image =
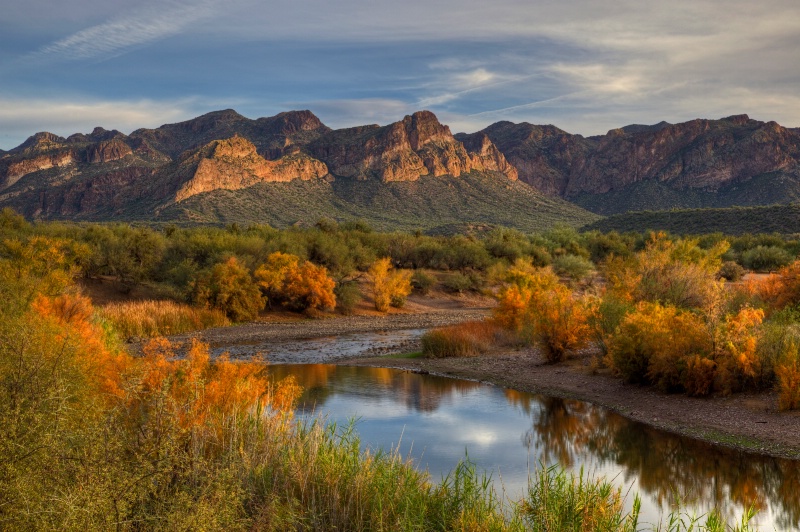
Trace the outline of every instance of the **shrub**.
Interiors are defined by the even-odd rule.
[[[745,268],[760,272],[774,271],[789,264],[793,258],[784,248],[776,246],[767,246],[759,245],[742,253],[740,261]]]
[[[745,273],[745,269],[737,263],[733,261],[724,261],[717,274],[718,277],[729,281],[735,282],[741,280]]]
[[[595,341],[604,356],[607,354],[609,341],[616,331],[625,316],[634,309],[634,305],[627,301],[621,299],[611,292],[604,294],[601,299],[594,300],[593,307],[589,313],[588,320]]]
[[[577,281],[584,279],[594,268],[593,263],[588,259],[578,255],[567,254],[558,257],[553,260],[552,267],[556,274],[568,277]]]
[[[628,259],[613,258],[606,261],[605,272],[609,287],[619,298],[637,301],[649,301],[686,308],[706,309],[718,301],[721,285],[716,280],[716,274],[721,264],[721,257],[729,247],[724,240],[708,250],[699,249],[697,240],[669,240],[662,232],[651,236],[646,244],[645,249]]]
[[[336,299],[336,309],[341,313],[345,315],[351,315],[362,298],[362,295],[357,283],[354,281],[346,281],[338,284],[334,290]]]
[[[570,289],[560,283],[551,269],[527,269],[521,265],[509,269],[506,278],[510,284],[499,293],[499,303],[495,310],[495,316],[499,324],[519,334],[523,340],[534,343],[540,347],[548,361],[556,362],[564,359],[569,352],[581,348],[586,344],[589,332],[587,310],[583,302],[576,299]]]
[[[270,303],[277,302],[287,305],[290,309],[312,313],[324,309],[333,309],[336,304],[336,297],[334,292],[335,282],[328,274],[327,269],[307,261],[302,261],[297,256],[280,252],[276,252],[269,255],[266,262],[259,267],[255,273],[259,285],[266,295]]]
[[[696,315],[672,306],[666,306],[656,303],[643,302],[638,304],[635,310],[624,317],[609,343],[609,365],[628,382],[657,384],[664,391],[675,391],[684,388],[683,371],[689,358],[695,356],[709,353],[711,349],[708,332],[703,321]]]
[[[452,272],[445,275],[442,280],[442,285],[448,292],[457,293],[461,293],[473,289],[473,282],[470,277],[460,272]]]
[[[581,301],[575,299],[571,291],[563,285],[558,285],[552,290],[539,294],[531,299],[529,306],[532,312],[532,323],[523,327],[523,334],[530,335],[542,349],[546,359],[550,362],[559,362],[566,358],[567,354],[586,345],[589,330],[586,311]]]
[[[381,312],[387,312],[390,306],[401,307],[404,303],[406,298],[411,292],[411,272],[404,270],[396,270],[391,267],[391,259],[387,257],[376,261],[371,265],[368,271],[375,308]]]
[[[778,381],[779,399],[778,401],[779,409],[784,410],[792,410],[800,408],[800,357],[796,343],[790,342],[787,346],[776,369]]]
[[[234,321],[244,321],[254,319],[265,304],[258,287],[251,277],[249,272],[241,265],[235,257],[231,257],[227,261],[217,264],[209,271],[200,274],[193,284],[192,299],[197,303],[223,312]]]
[[[436,278],[420,270],[415,270],[412,275],[411,280],[412,289],[416,292],[422,295],[428,294],[436,282]]]

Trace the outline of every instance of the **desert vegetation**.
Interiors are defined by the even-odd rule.
[[[680,392],[695,396],[727,394],[748,390],[778,389],[780,409],[798,409],[798,333],[796,304],[800,303],[800,261],[795,261],[771,274],[736,283],[728,282],[719,274],[731,245],[723,239],[712,239],[703,246],[698,238],[671,238],[663,233],[651,234],[641,249],[622,256],[609,254],[597,265],[604,283],[571,288],[571,279],[559,278],[549,266],[535,266],[530,259],[519,258],[496,276],[502,281],[494,314],[485,327],[497,326],[512,334],[517,342],[536,346],[547,361],[557,364],[585,347],[592,347],[599,364],[628,382],[654,386],[665,392]],[[424,339],[427,356],[468,356],[480,353],[479,342],[465,340],[474,323],[430,331]]]
[[[325,426],[319,422],[300,423],[291,414],[300,387],[290,378],[275,382],[263,361],[232,361],[223,356],[212,361],[207,346],[197,341],[181,347],[161,337],[143,343],[141,356],[132,356],[123,346],[114,318],[94,308],[74,284],[91,249],[86,244],[50,234],[18,234],[4,239],[0,254],[0,289],[5,303],[0,309],[0,498],[0,521],[4,530],[185,529],[222,530],[553,530],[637,530],[638,507],[624,511],[621,492],[602,479],[590,479],[544,468],[532,479],[529,493],[512,505],[503,500],[467,460],[437,484],[394,452],[363,452],[352,427]],[[725,530],[714,513],[697,529]],[[245,267],[227,260],[217,263],[239,274]]]

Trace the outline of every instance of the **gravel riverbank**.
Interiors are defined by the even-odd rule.
[[[800,459],[800,412],[778,412],[775,392],[737,394],[727,397],[695,398],[674,394],[663,394],[652,388],[629,385],[610,375],[591,371],[588,353],[563,364],[548,365],[534,349],[504,350],[475,358],[427,359],[405,359],[386,357],[387,354],[419,350],[418,334],[389,335],[373,342],[367,337],[363,338],[364,349],[352,351],[340,349],[334,353],[324,349],[308,353],[296,341],[347,335],[357,338],[359,334],[427,329],[485,317],[490,311],[486,308],[463,308],[420,313],[393,314],[382,316],[355,316],[313,320],[291,320],[253,323],[231,327],[206,330],[171,338],[182,342],[194,336],[208,343],[218,353],[226,349],[236,356],[260,351],[272,362],[332,363],[389,367],[482,381],[507,388],[587,401],[609,408],[629,418],[669,431],[760,454]]]

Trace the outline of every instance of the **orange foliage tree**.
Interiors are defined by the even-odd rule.
[[[777,366],[776,371],[778,381],[779,399],[778,405],[781,410],[791,410],[800,408],[800,354],[798,354],[798,347],[794,342],[790,342],[785,349],[781,360]]]
[[[510,269],[507,275],[509,285],[502,289],[499,295],[499,303],[495,311],[495,318],[499,324],[519,334],[523,339],[537,344],[543,351],[548,361],[553,362],[563,360],[569,352],[584,346],[589,337],[588,314],[584,302],[576,298],[570,289],[558,281],[558,277],[549,268],[531,269],[517,266]]]
[[[255,275],[259,285],[270,303],[275,302],[283,303],[292,309],[309,312],[325,309],[333,309],[336,304],[336,298],[334,293],[335,283],[325,267],[316,265],[308,261],[301,261],[297,256],[280,252],[276,252],[269,255],[266,262],[256,270]]]
[[[666,306],[659,303],[640,302],[634,311],[627,314],[622,320],[616,332],[609,342],[609,354],[606,359],[610,367],[629,382],[655,384],[667,391],[681,390],[684,386],[682,370],[688,360],[696,356],[707,357],[711,351],[707,329],[701,317],[693,313],[679,309],[671,305]]]
[[[401,307],[412,290],[411,281],[411,272],[406,270],[397,270],[393,268],[389,256],[377,260],[369,267],[368,271],[375,308],[381,312],[387,312],[390,306]]]
[[[718,298],[723,282],[716,279],[716,274],[722,262],[721,258],[730,245],[725,241],[721,241],[711,248],[706,250],[699,248],[697,239],[685,239],[671,240],[663,233],[653,233],[644,250],[627,259],[612,258],[607,261],[604,269],[609,289],[623,300],[659,302],[666,305],[673,305],[683,308],[706,308],[714,304]]]

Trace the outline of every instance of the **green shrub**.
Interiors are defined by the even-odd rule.
[[[775,246],[765,246],[759,245],[742,253],[740,262],[746,268],[760,272],[774,271],[792,262],[793,258],[786,250],[781,247]]]
[[[741,280],[745,273],[745,269],[737,263],[733,261],[725,261],[721,266],[719,271],[717,274],[718,278],[719,278],[734,282]]]
[[[454,293],[462,293],[474,289],[474,284],[472,279],[468,276],[459,272],[452,272],[445,275],[442,280],[442,285],[446,291]]]
[[[362,299],[362,294],[356,282],[352,281],[346,281],[338,284],[334,290],[336,301],[336,310],[342,314],[347,315],[351,315]]]
[[[264,300],[258,287],[247,270],[243,267],[235,257],[231,257],[227,261],[217,264],[209,271],[201,273],[193,284],[192,298],[195,303],[223,311],[232,321],[245,321],[254,319],[264,307]]]
[[[436,278],[420,270],[415,270],[412,275],[411,280],[412,289],[417,293],[423,295],[428,294],[433,286],[436,284]]]
[[[553,260],[552,267],[556,274],[569,277],[574,280],[579,281],[586,277],[594,268],[593,264],[588,258],[576,255],[569,254],[560,256]]]

